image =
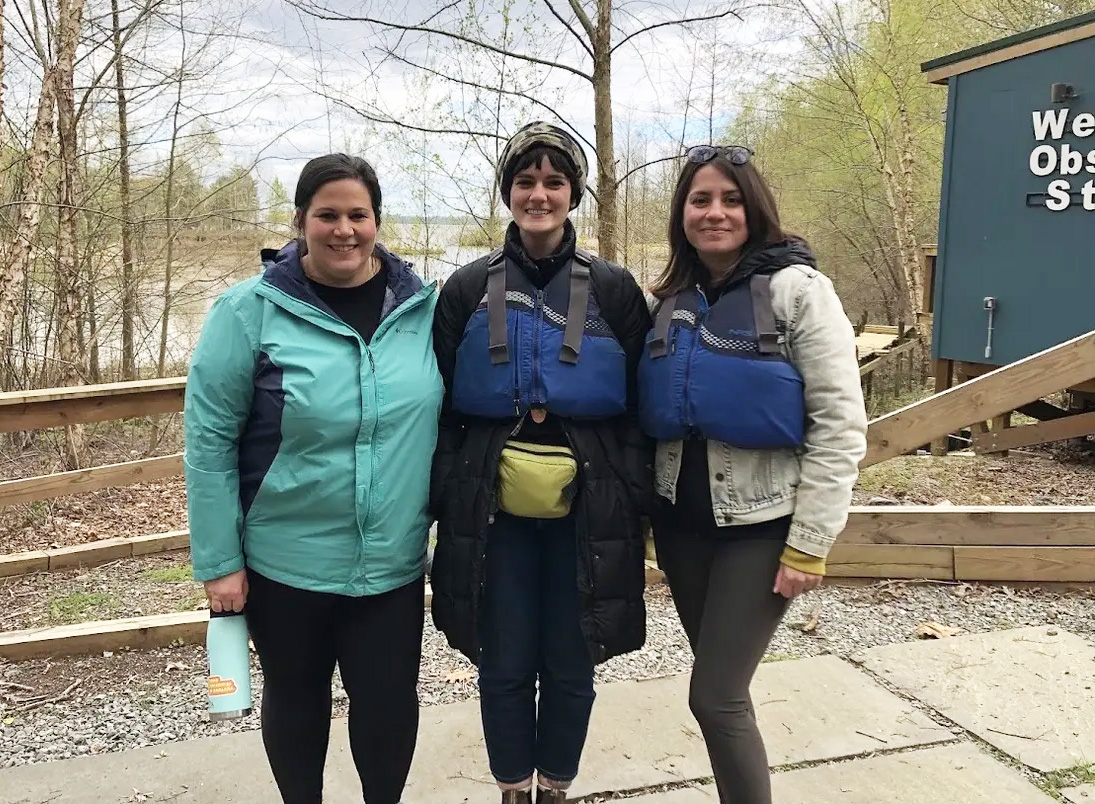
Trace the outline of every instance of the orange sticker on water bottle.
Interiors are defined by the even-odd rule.
[[[230,695],[236,693],[238,689],[236,682],[231,678],[222,678],[219,676],[214,675],[208,677],[207,681],[208,695],[215,696]]]

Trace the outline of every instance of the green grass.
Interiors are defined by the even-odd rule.
[[[50,619],[56,622],[69,623],[82,622],[87,614],[96,609],[112,609],[118,600],[111,594],[104,592],[74,592],[67,595],[53,599],[50,603]]]
[[[928,388],[915,387],[910,389],[906,389],[896,394],[892,393],[873,392],[866,400],[868,416],[872,419],[894,411],[931,396],[933,392]]]
[[[184,566],[153,569],[146,570],[141,573],[142,577],[151,581],[159,583],[184,583],[194,581],[190,564]]]
[[[203,588],[196,588],[182,604],[179,608],[180,611],[194,611],[199,609],[207,600],[207,596]]]
[[[792,660],[796,658],[795,656],[788,654],[781,653],[775,652],[777,653],[769,653],[764,655],[762,659],[762,663],[771,663]]]
[[[1064,770],[1048,772],[1042,778],[1039,786],[1047,792],[1055,793],[1064,788],[1095,782],[1095,763],[1085,763]]]
[[[909,493],[913,488],[919,475],[923,475],[923,467],[911,465],[905,460],[896,459],[862,469],[857,484],[862,491],[879,494],[886,493]]]

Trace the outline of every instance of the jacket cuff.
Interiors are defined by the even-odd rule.
[[[196,581],[202,582],[214,580],[237,572],[245,568],[245,562],[243,554],[241,552],[238,556],[228,559],[210,567],[194,567],[193,574]]]
[[[791,568],[805,573],[817,575],[825,575],[826,565],[826,558],[814,556],[802,552],[790,546],[785,546],[780,559],[781,563]]]
[[[787,541],[787,545],[807,555],[819,558],[825,558],[831,549],[836,536],[829,536],[794,519],[791,524]]]

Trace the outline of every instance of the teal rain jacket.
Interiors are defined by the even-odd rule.
[[[437,297],[435,284],[424,286],[409,265],[377,246],[389,273],[381,322],[368,345],[317,297],[303,273],[295,241],[269,257],[262,274],[239,283],[222,294],[210,308],[191,361],[185,399],[185,469],[194,575],[197,580],[213,580],[248,566],[268,578],[300,589],[357,596],[383,593],[412,582],[423,574],[429,520],[427,509],[429,478],[443,388],[432,348],[432,318]]]

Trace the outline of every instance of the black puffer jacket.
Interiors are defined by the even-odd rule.
[[[438,523],[438,538],[431,575],[433,620],[452,646],[477,663],[479,654],[478,613],[483,586],[487,527],[493,519],[492,492],[496,484],[499,455],[517,420],[485,420],[462,416],[451,409],[451,393],[457,351],[467,323],[486,294],[487,258],[482,258],[457,270],[444,284],[435,313],[434,342],[439,368],[445,382],[446,394],[431,481],[431,506]],[[645,641],[644,558],[640,521],[652,498],[653,444],[641,434],[634,413],[596,423],[562,420],[562,424],[576,452],[580,469],[580,490],[574,503],[578,541],[578,586],[581,608],[581,627],[594,663],[640,648]],[[635,379],[642,348],[651,322],[642,292],[629,272],[614,264],[595,257],[591,269],[591,286],[605,319],[628,356],[629,410],[636,408]]]

